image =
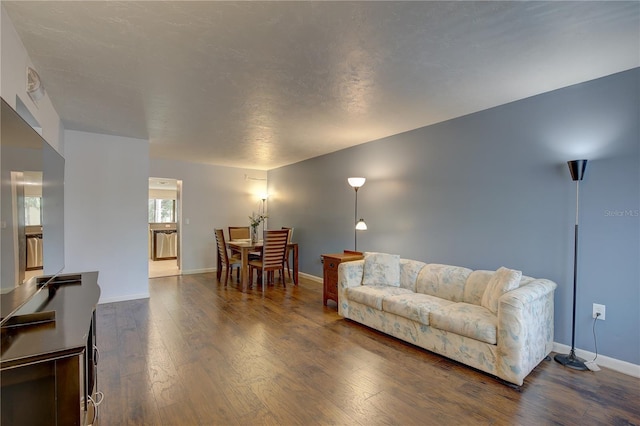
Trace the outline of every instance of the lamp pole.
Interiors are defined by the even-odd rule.
[[[358,205],[357,200],[357,196],[359,187],[354,187],[355,191],[355,205],[354,226],[354,251],[357,251],[357,229],[356,227],[358,222],[357,205]]]
[[[357,251],[357,230],[367,230],[366,224],[363,219],[358,220],[357,206],[358,206],[357,196],[359,188],[365,184],[366,178],[362,177],[349,177],[348,180],[349,185],[354,188],[355,192],[355,202],[354,231],[354,251]]]
[[[575,355],[575,333],[576,317],[577,283],[578,240],[579,218],[579,182],[584,178],[584,172],[586,168],[587,160],[573,160],[568,163],[572,178],[576,183],[576,211],[574,233],[574,250],[573,287],[572,331],[571,348],[569,354],[558,354],[553,358],[563,365],[570,368],[583,371],[588,369],[585,363],[585,360],[580,358]]]
[[[267,196],[266,195],[263,195],[262,199],[261,197],[261,208],[262,210],[261,215],[264,216],[266,215],[265,204]],[[263,236],[264,234],[266,220],[266,217],[262,222],[262,226]]]

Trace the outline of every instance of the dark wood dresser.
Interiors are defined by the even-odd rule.
[[[338,266],[343,262],[353,261],[363,259],[363,255],[361,252],[345,250],[343,253],[331,254],[322,254],[323,268],[323,304],[326,305],[328,300],[332,300],[338,304]]]
[[[97,414],[96,404],[101,401],[101,395],[96,402],[97,386],[97,358],[95,312],[100,295],[100,289],[97,283],[98,272],[59,275],[45,285],[41,285],[36,277],[9,293],[1,295],[2,316],[0,370],[0,412],[2,425],[87,425],[95,422]]]

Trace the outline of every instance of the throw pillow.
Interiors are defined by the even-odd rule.
[[[514,270],[503,267],[500,267],[493,275],[490,279],[485,290],[481,301],[481,305],[497,315],[499,299],[503,294],[516,288],[519,286],[522,275],[521,271]]]
[[[363,285],[384,285],[398,287],[400,286],[400,256],[391,254],[370,252],[364,253],[364,262]]]

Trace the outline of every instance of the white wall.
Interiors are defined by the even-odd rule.
[[[150,164],[150,176],[182,180],[182,222],[181,226],[182,248],[182,271],[186,274],[213,270],[215,266],[215,244],[214,229],[232,226],[244,226],[249,224],[248,216],[258,211],[260,204],[259,194],[266,192],[266,171],[226,167],[167,160],[151,159]],[[245,180],[245,174],[253,179]]]
[[[14,110],[18,110],[17,103],[18,98],[40,126],[42,135],[57,152],[64,156],[64,147],[63,128],[59,116],[53,107],[47,93],[36,105],[29,97],[26,92],[26,69],[28,65],[34,68],[25,48],[3,6],[0,3],[0,95]],[[11,250],[12,240],[3,238],[3,260]],[[11,158],[3,158],[2,170],[8,170],[16,166]],[[14,276],[7,276],[7,269],[3,268],[2,272],[3,276],[2,283],[15,282]],[[46,81],[43,81],[46,91]],[[3,217],[9,217],[4,212]]]
[[[128,138],[65,130],[65,156],[66,162],[65,185],[65,272],[99,271],[99,281],[102,291],[100,303],[148,297],[148,274],[147,251],[148,227],[147,217],[149,164],[149,146],[146,140]]]
[[[27,66],[37,69],[32,63],[13,25],[4,8],[0,6],[0,81],[0,95],[16,110],[16,96],[20,99],[40,125],[42,129],[42,136],[57,151],[64,156],[63,129],[59,116],[53,107],[47,92],[36,105],[26,93],[26,70]],[[44,86],[46,91],[46,80],[40,74]]]
[[[65,272],[99,270],[102,291],[101,302],[148,297],[147,237],[148,228],[147,217],[148,181],[149,176],[183,179],[183,217],[189,219],[190,225],[183,225],[183,273],[212,270],[215,266],[213,228],[248,224],[248,215],[259,208],[258,194],[266,191],[266,181],[244,180],[245,175],[266,180],[266,172],[159,160],[153,161],[153,173],[149,174],[149,153],[147,141],[65,130],[47,94],[37,105],[26,94],[26,66],[34,67],[4,8],[0,5],[0,95],[15,109],[18,97],[42,127],[44,138],[66,159],[65,190]],[[41,75],[46,91],[46,75]]]

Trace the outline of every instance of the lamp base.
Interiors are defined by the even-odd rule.
[[[576,356],[574,350],[572,349],[569,354],[565,355],[561,354],[557,354],[554,358],[555,360],[564,366],[577,370],[583,371],[588,370],[588,368],[585,363],[585,360]]]

